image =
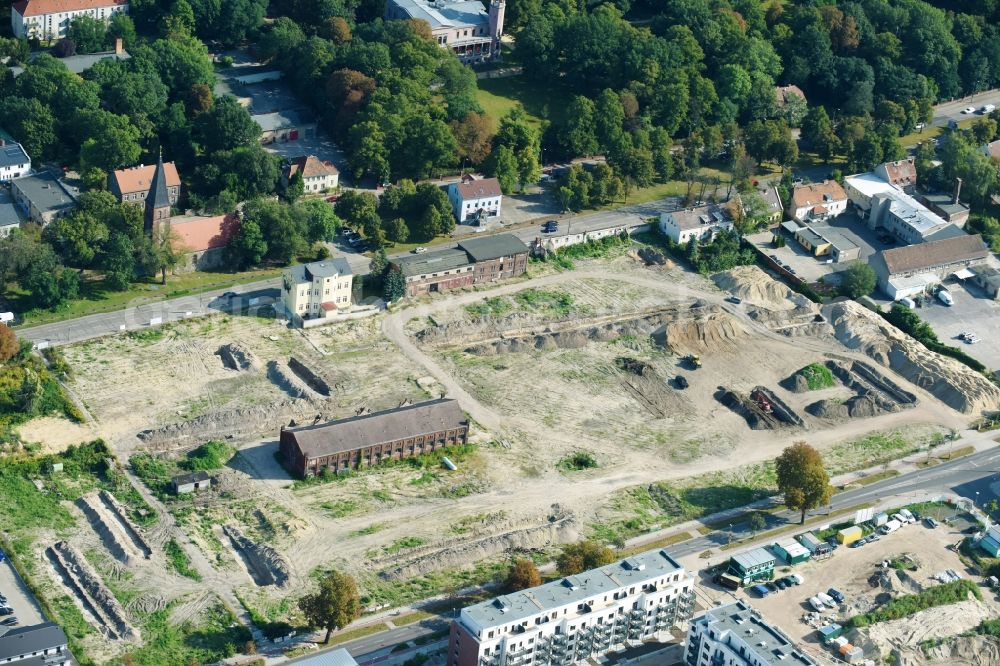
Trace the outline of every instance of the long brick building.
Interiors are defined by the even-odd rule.
[[[280,432],[280,451],[287,468],[305,478],[327,470],[335,473],[413,456],[454,445],[467,443],[469,421],[455,400],[443,398],[309,426],[285,428]]]
[[[521,240],[510,234],[499,234],[461,241],[456,248],[434,251],[421,254],[393,259],[390,263],[390,269],[402,272],[405,280],[407,296],[416,296],[484,283],[495,282],[520,275],[526,271],[529,249]]]

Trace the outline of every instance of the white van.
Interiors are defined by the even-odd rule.
[[[891,517],[892,519],[897,521],[901,526],[907,524],[908,522],[902,514],[898,513],[894,513]]]
[[[910,309],[914,309],[916,306],[915,301],[914,301],[908,297],[902,297],[896,302]]]
[[[879,529],[883,534],[887,535],[897,530],[901,527],[901,523],[897,520],[894,519],[889,521]]]
[[[904,508],[899,510],[899,514],[903,516],[908,523],[916,523],[916,518],[908,509]]]
[[[808,599],[808,602],[813,609],[819,612],[823,612],[827,609],[823,603],[818,597],[819,596],[815,596]]]
[[[940,302],[947,306],[951,307],[954,303],[953,298],[948,290],[944,288],[942,288],[937,291],[936,296]]]
[[[816,598],[819,600],[829,608],[836,609],[837,605],[834,599],[830,596],[825,593],[821,592],[816,594]]]
[[[986,104],[981,108],[980,113],[984,115],[991,113],[996,110],[996,106],[992,104]]]

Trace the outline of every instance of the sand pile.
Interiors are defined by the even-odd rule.
[[[667,323],[653,334],[654,339],[668,348],[675,354],[701,353],[707,350],[716,350],[723,346],[735,348],[740,341],[749,336],[749,331],[736,319],[727,313],[711,310],[707,312],[692,313],[692,317]]]
[[[713,281],[722,289],[735,295],[748,303],[772,310],[788,310],[797,307],[806,298],[789,289],[785,284],[775,280],[756,265],[738,267],[731,270],[718,273],[712,276]]]
[[[964,413],[972,413],[996,409],[1000,404],[1000,390],[985,377],[957,361],[927,350],[923,345],[894,327],[877,314],[852,301],[846,301],[823,307],[824,314],[834,327],[837,339],[847,347],[861,351],[882,365],[890,368],[914,384],[926,390],[951,408]]]
[[[865,651],[866,656],[879,655],[886,656],[893,650],[917,647],[921,641],[952,636],[973,629],[985,619],[992,617],[992,608],[988,605],[973,598],[966,601],[925,610],[903,619],[879,623],[857,630],[850,635],[851,642],[862,647]]]
[[[965,636],[927,650],[925,657],[923,653],[911,654],[911,650],[902,652],[900,664],[904,666],[908,664],[947,664],[955,666],[994,666],[1000,663],[1000,639],[986,636]]]

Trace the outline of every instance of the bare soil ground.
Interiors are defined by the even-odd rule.
[[[18,432],[24,442],[41,444],[43,453],[57,453],[63,451],[69,446],[93,440],[97,436],[96,429],[93,424],[82,424],[73,422],[63,417],[56,417],[52,416],[33,419],[19,427]]]
[[[111,337],[65,349],[74,371],[73,388],[97,420],[93,429],[126,461],[132,453],[150,449],[174,456],[220,433],[211,427],[238,410],[256,410],[230,439],[241,449],[207,492],[164,505],[147,492],[147,498],[166,512],[159,543],[176,537],[209,587],[232,604],[235,595],[269,619],[287,619],[317,570],[340,568],[356,574],[370,606],[429,595],[461,582],[453,572],[516,550],[537,550],[578,538],[617,491],[649,482],[681,478],[773,458],[787,444],[804,438],[821,448],[877,430],[928,423],[959,428],[967,419],[896,375],[892,378],[921,398],[914,410],[834,424],[810,417],[801,409],[807,399],[847,396],[840,388],[806,396],[786,392],[777,382],[809,363],[824,361],[827,354],[862,359],[810,319],[815,314],[798,301],[772,321],[750,306],[725,303],[726,294],[707,279],[675,267],[646,268],[626,256],[613,260],[580,262],[579,269],[426,301],[385,316],[306,331],[288,330],[271,321],[246,317],[218,317],[181,323],[139,335]],[[376,410],[443,394],[457,398],[474,422],[474,449],[454,456],[457,473],[417,462],[391,465],[323,483],[296,484],[275,460],[277,427],[291,419],[339,418],[365,407]],[[745,394],[757,385],[765,385],[803,417],[805,426],[755,431],[716,397],[721,387]],[[270,544],[288,564],[287,585],[257,586],[232,541],[219,526],[233,525],[250,541]],[[153,574],[143,562],[126,566],[133,594],[202,604],[196,583],[168,572]],[[330,385],[332,395],[300,397],[268,364],[286,364],[293,354]],[[238,345],[259,361],[243,371],[226,368],[217,352],[224,345]],[[596,468],[572,473],[556,467],[566,456],[585,449],[599,462]],[[476,344],[509,344],[520,335],[542,340],[519,351],[469,353]],[[762,306],[780,300],[783,290],[757,285],[743,291],[759,295]],[[69,538],[83,553],[103,546],[94,531]],[[665,318],[653,328],[614,329],[646,315]],[[649,365],[642,375],[622,369],[619,359],[626,357]],[[699,353],[703,366],[692,370],[681,356]],[[158,429],[155,447],[135,435]],[[679,390],[675,376],[683,375],[691,386]],[[593,323],[589,337],[575,329]]]

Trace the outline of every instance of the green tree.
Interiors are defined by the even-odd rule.
[[[164,17],[163,28],[163,32],[164,36],[172,39],[185,38],[189,38],[193,35],[195,27],[195,18],[193,10],[190,4],[187,0],[174,0],[168,14]]]
[[[244,270],[260,264],[267,253],[268,247],[258,223],[251,220],[244,220],[228,241],[225,251],[226,260],[229,265],[238,270]]]
[[[996,498],[992,498],[986,505],[986,510],[988,514],[992,516],[995,513],[1000,509],[1000,504]],[[0,358],[2,358],[2,354],[0,354]]]
[[[130,121],[128,117],[101,110],[79,110],[71,121],[78,129],[78,133],[85,138],[80,148],[79,158],[81,169],[99,168],[109,172],[121,168],[134,165],[141,155],[140,132]]]
[[[326,629],[324,643],[328,643],[332,631],[344,628],[359,617],[361,612],[360,599],[356,583],[352,577],[344,573],[333,571],[320,582],[319,590],[315,593],[304,596],[299,602],[299,607],[310,625]]]
[[[117,38],[122,39],[123,47],[130,50],[136,44],[137,38],[136,29],[133,20],[129,15],[122,13],[116,13],[111,19],[108,25],[107,34],[108,41],[111,42]]]
[[[595,121],[595,104],[589,99],[582,96],[575,96],[567,108],[563,127],[560,133],[560,140],[570,156],[587,156],[596,154],[599,149]]]
[[[409,230],[404,219],[400,217],[392,218],[385,226],[387,237],[394,242],[401,243],[405,243],[409,237]]]
[[[306,239],[310,244],[320,242],[327,242],[333,239],[338,229],[342,226],[342,222],[337,216],[331,207],[323,200],[313,199],[299,203],[296,207],[297,213],[305,218]]]
[[[748,524],[751,530],[754,535],[766,528],[766,520],[764,514],[758,511],[754,511],[749,515]]]
[[[519,558],[510,566],[505,580],[504,587],[508,592],[514,592],[539,586],[542,582],[541,575],[536,565],[530,559]]]
[[[840,289],[841,293],[851,298],[856,299],[871,294],[875,288],[877,280],[876,272],[866,263],[859,261],[853,261],[842,274]]]
[[[384,250],[381,249],[373,254],[369,264],[369,275],[378,283],[383,279],[388,268],[388,259]]]
[[[586,540],[571,544],[565,545],[557,559],[557,569],[560,575],[567,576],[577,574],[592,569],[607,565],[614,561],[614,553],[609,548],[593,541]]]
[[[800,523],[804,525],[805,515],[808,510],[816,508],[828,502],[832,493],[827,472],[824,468],[821,456],[815,449],[804,442],[797,442],[784,450],[775,462],[778,489],[784,496],[785,504],[791,509],[801,511]]]
[[[261,128],[251,117],[249,112],[232,97],[227,95],[217,99],[210,110],[198,116],[195,122],[196,134],[205,150],[210,153],[218,151],[231,150],[241,146],[250,146],[258,143],[261,133]]]
[[[495,134],[495,129],[492,119],[484,113],[469,112],[460,120],[451,120],[450,127],[458,146],[460,156],[474,166],[480,165],[489,157],[492,141]]]
[[[106,35],[107,29],[104,21],[85,15],[73,19],[67,31],[67,37],[75,43],[77,52],[83,54],[99,52],[105,49],[107,36]]]
[[[186,248],[181,247],[181,240],[179,234],[167,225],[163,225],[148,235],[142,235],[137,248],[137,265],[146,275],[154,275],[159,272],[161,285],[167,285],[167,273],[177,267],[184,259]]]
[[[386,302],[395,302],[405,296],[405,279],[402,273],[397,270],[388,270],[383,281],[383,297]]]
[[[838,150],[839,142],[828,114],[823,106],[813,106],[807,113],[802,123],[802,139],[825,160],[829,160]]]
[[[118,291],[123,291],[127,290],[135,274],[135,249],[132,241],[127,234],[119,232],[113,232],[110,237],[104,251],[102,262],[105,274],[105,281],[109,288]]]
[[[512,150],[508,146],[501,145],[496,147],[484,166],[484,172],[497,178],[504,194],[509,194],[516,191],[519,181],[518,162]]]
[[[304,182],[300,172],[297,172],[290,177],[282,193],[283,198],[289,203],[293,203],[299,199],[304,193]]]
[[[51,109],[38,100],[14,96],[4,97],[0,94],[0,124],[18,140],[36,165],[55,156],[58,145],[55,118]]]

